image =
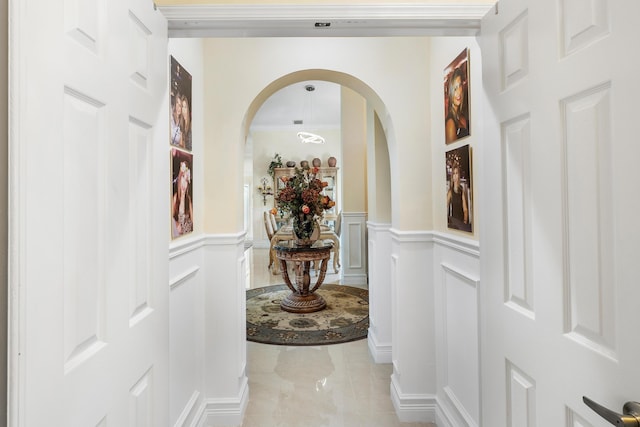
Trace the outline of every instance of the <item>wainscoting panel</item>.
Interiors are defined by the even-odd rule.
[[[245,279],[246,275],[245,254],[245,232],[235,234],[209,235],[205,237],[203,249],[203,295],[201,300],[203,305],[204,381],[205,397],[198,410],[197,421],[199,426],[220,425],[240,425],[248,400],[248,379],[246,375],[246,344]]]
[[[369,351],[376,363],[392,363],[391,306],[391,245],[390,224],[375,224],[368,221],[369,275],[369,318],[370,324],[368,334],[368,341]]]
[[[435,343],[436,329],[433,321],[435,302],[433,296],[433,246],[431,233],[419,231],[415,232],[403,231],[391,229],[391,278],[392,322],[393,328],[392,347],[393,372],[391,378],[391,397],[396,413],[402,422],[435,422],[436,374],[436,347]]]
[[[443,263],[443,295],[442,306],[446,310],[443,327],[444,346],[446,366],[439,367],[445,377],[445,394],[456,407],[469,426],[477,426],[479,422],[479,377],[478,334],[479,330],[478,305],[478,290],[479,280],[468,275],[452,266]]]
[[[340,239],[341,243],[341,263],[343,283],[349,285],[355,285],[367,283],[367,255],[366,250],[367,246],[366,229],[366,213],[343,212],[342,217],[342,230]]]
[[[437,360],[437,399],[438,403],[437,422],[438,426],[475,427],[480,425],[481,416],[480,375],[480,356],[479,327],[480,297],[479,246],[478,242],[461,236],[442,233],[434,233],[434,276],[434,300],[437,301],[435,309]]]
[[[170,424],[175,427],[191,426],[197,416],[197,412],[203,400],[202,393],[204,389],[204,315],[203,296],[204,270],[202,266],[203,237],[197,238],[182,238],[173,242],[170,248],[169,264],[170,310],[169,324],[170,350],[169,364]]]

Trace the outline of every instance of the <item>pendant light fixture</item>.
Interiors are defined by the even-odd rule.
[[[325,143],[325,139],[321,136],[313,133],[304,131],[301,131],[296,134],[302,143],[308,143],[321,144]],[[315,86],[311,84],[307,84],[304,88],[309,93],[310,117],[309,123],[312,123],[313,117],[313,98],[312,94],[315,90]]]

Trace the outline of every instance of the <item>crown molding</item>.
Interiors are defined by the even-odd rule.
[[[169,37],[271,37],[278,36],[301,37],[317,36],[322,37],[375,36],[473,36],[479,31],[481,18],[493,7],[492,5],[462,4],[445,5],[431,4],[425,5],[409,4],[375,5],[178,5],[157,6],[157,9],[168,19]],[[329,25],[317,27],[316,23]]]

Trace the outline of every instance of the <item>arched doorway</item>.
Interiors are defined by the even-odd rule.
[[[347,253],[342,262],[350,263],[349,257],[354,255],[355,263],[361,262],[365,269],[365,284],[368,280],[371,296],[370,308],[373,321],[370,328],[370,350],[374,359],[378,362],[391,362],[391,305],[389,268],[384,268],[390,257],[391,195],[391,177],[388,140],[385,129],[391,127],[390,119],[379,96],[365,83],[353,76],[340,72],[328,70],[301,70],[283,76],[275,80],[256,95],[248,110],[245,119],[245,134],[251,139],[250,127],[251,121],[262,104],[268,98],[282,88],[311,80],[321,80],[341,85],[342,91],[342,106],[352,111],[342,113],[348,122],[341,125],[351,129],[342,129],[342,134],[346,136],[346,145],[352,143],[350,130],[361,129],[360,133],[356,130],[355,136],[362,138],[362,159],[352,158],[347,161],[345,175],[352,174],[342,192],[344,199],[350,199],[366,188],[363,207],[344,212],[348,225],[346,235],[342,237],[347,241]],[[350,162],[361,162],[361,167],[365,172],[361,182],[354,182],[358,175],[349,170]],[[345,149],[346,155],[353,155],[354,150]],[[253,226],[260,227],[259,221]]]

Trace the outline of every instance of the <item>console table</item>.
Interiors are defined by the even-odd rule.
[[[319,311],[326,307],[326,303],[323,297],[315,292],[321,285],[325,277],[328,262],[334,243],[318,239],[312,246],[297,246],[293,240],[277,242],[273,248],[277,258],[280,262],[281,271],[285,284],[293,292],[281,301],[281,308],[286,311],[294,313],[309,313]],[[312,263],[321,260],[320,272],[314,286],[310,290],[310,267]],[[295,270],[295,287],[290,281],[287,262],[293,262]]]

